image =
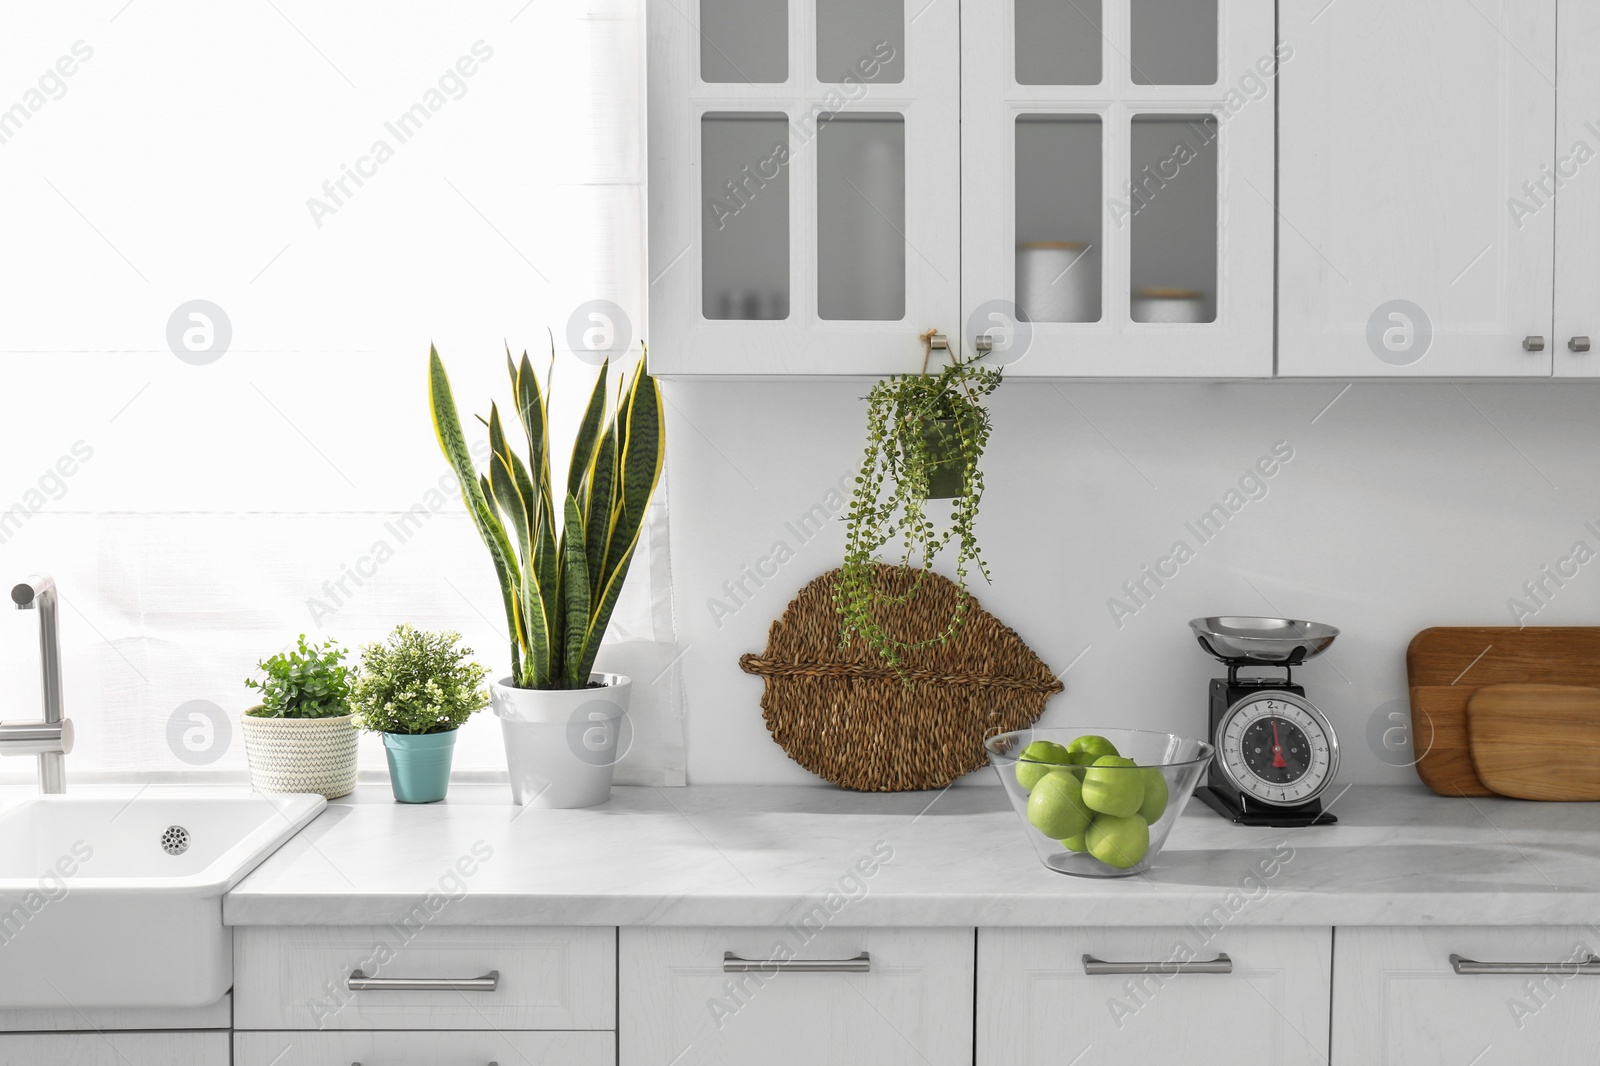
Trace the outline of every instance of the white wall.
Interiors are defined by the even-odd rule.
[[[1406,696],[1403,651],[1416,631],[1434,624],[1516,625],[1508,599],[1525,596],[1521,587],[1570,554],[1579,539],[1600,553],[1600,385],[1354,384],[1314,384],[1006,384],[992,397],[995,431],[984,464],[988,485],[979,529],[995,581],[976,595],[1059,672],[1073,664],[1042,723],[1122,725],[1196,733],[1205,729],[1206,683],[1221,667],[1203,654],[1184,623],[1192,617],[1224,613],[1285,615],[1332,623],[1344,632],[1327,655],[1296,672],[1341,735],[1344,781],[1415,781],[1403,751],[1380,758],[1382,732]],[[860,459],[865,384],[670,383],[676,608],[690,686],[689,773],[694,782],[809,780],[769,738],[760,715],[761,681],[738,671],[737,656],[764,647],[767,628],[799,587],[836,564],[842,555],[842,525],[802,546],[784,525],[814,505]],[[1197,544],[1184,525],[1218,502],[1280,440],[1293,447],[1293,458],[1144,607],[1118,625],[1107,602],[1182,540]],[[1600,624],[1600,561],[1581,566],[1529,624]],[[797,556],[719,627],[707,602],[782,539]]]

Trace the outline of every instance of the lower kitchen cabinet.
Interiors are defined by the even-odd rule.
[[[777,928],[622,928],[619,951],[619,1066],[813,1066],[820,1063],[860,1062],[880,1066],[964,1066],[972,1061],[974,933],[969,929],[863,929],[807,927],[803,924]],[[762,968],[742,971],[742,960],[751,960]]]
[[[526,1032],[390,1031],[386,1032],[242,1032],[235,1034],[234,1066],[346,1066],[355,1062],[367,1066],[485,1066],[490,1063],[512,1066],[615,1066],[615,1034],[608,1032]]]
[[[1596,953],[1596,931],[1588,927],[1440,928],[1379,928],[1340,928],[1335,950],[1332,1055],[1334,1066],[1366,1066],[1431,1062],[1508,1066],[1596,1061],[1595,1022],[1600,1016],[1600,976],[1578,969],[1585,959]]]
[[[157,1032],[139,1033],[109,1032],[0,1035],[0,1066],[141,1066],[230,1066],[229,1035],[224,1032]]]
[[[978,938],[977,1066],[1088,1066],[1138,1062],[1187,1061],[1327,1065],[1332,934],[1329,928],[1221,928],[1201,926],[1143,928],[981,929]]]

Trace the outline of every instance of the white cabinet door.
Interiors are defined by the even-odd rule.
[[[620,1066],[815,1066],[822,1063],[870,1063],[874,1066],[966,1066],[971,1060],[973,1009],[973,931],[969,929],[839,929],[795,926],[771,929],[707,929],[623,928],[620,932]],[[871,971],[790,972],[770,966],[775,959],[827,960],[845,965],[865,951]],[[726,972],[727,953],[768,964],[769,972]]]
[[[486,1066],[491,1063],[516,1066],[615,1066],[615,1034],[608,1032],[525,1032],[497,1031],[310,1033],[239,1032],[235,1037],[235,1066],[347,1066],[353,1062],[368,1066]]]
[[[1272,0],[1081,0],[964,0],[962,5],[963,337],[970,349],[986,333],[1015,375],[1048,377],[1268,377],[1272,376],[1275,10]]]
[[[162,1033],[88,1032],[83,1033],[27,1034],[0,1034],[0,1066],[230,1066],[229,1038],[227,1032],[205,1033],[166,1032]]]
[[[1336,936],[1333,1009],[1332,1062],[1337,1066],[1377,1066],[1381,1064],[1452,1063],[1503,1066],[1595,1062],[1595,1024],[1600,1015],[1600,976],[1580,974],[1576,966],[1595,951],[1595,930],[1580,927],[1416,928],[1339,928]],[[1548,964],[1552,973],[1456,974],[1452,954],[1479,963]]]
[[[651,371],[663,376],[869,375],[914,372],[923,364],[919,332],[935,327],[953,337],[958,328],[960,269],[960,30],[957,4],[894,0],[649,0],[649,290]]]
[[[1275,929],[1200,926],[1181,928],[983,929],[979,931],[977,1066],[1082,1066],[1181,1061],[1327,1065],[1332,932],[1327,928]],[[1099,963],[1154,965],[1155,973],[1092,974],[1086,954]],[[1215,964],[1224,953],[1231,961],[1231,973],[1174,972],[1197,962]]]
[[[1280,36],[1293,53],[1279,68],[1279,373],[1286,376],[1549,376],[1553,362],[1552,278],[1556,208],[1538,188],[1554,163],[1556,0],[1342,0],[1281,5]],[[1524,338],[1539,338],[1543,350],[1525,350]]]
[[[1558,121],[1552,176],[1540,178],[1559,190],[1559,201],[1554,213],[1560,224],[1556,235],[1554,370],[1557,377],[1600,377],[1600,255],[1595,251],[1600,244],[1600,63],[1595,62],[1591,51],[1600,37],[1600,6],[1589,0],[1559,0]]]

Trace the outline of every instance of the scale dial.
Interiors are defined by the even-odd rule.
[[[1295,807],[1318,797],[1331,783],[1339,764],[1338,742],[1329,721],[1311,702],[1289,691],[1267,690],[1241,698],[1228,709],[1218,727],[1216,742],[1221,770],[1234,787],[1254,801],[1273,807]]]

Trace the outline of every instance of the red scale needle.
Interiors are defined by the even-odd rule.
[[[1271,724],[1272,726],[1273,744],[1273,760],[1271,764],[1273,768],[1287,768],[1287,764],[1284,758],[1280,742],[1278,736],[1277,721],[1273,719]]]

